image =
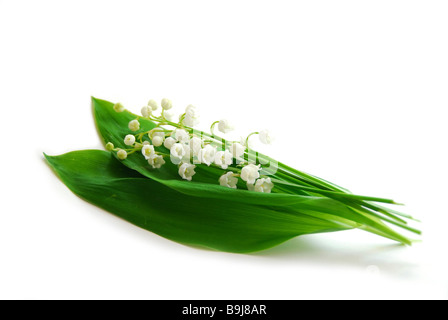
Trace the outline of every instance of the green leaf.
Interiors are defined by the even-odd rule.
[[[218,177],[225,171],[219,169],[202,165],[196,167],[197,174],[192,182],[181,180],[177,172],[178,167],[169,161],[160,169],[153,170],[140,154],[131,154],[122,163],[129,168],[134,170],[149,178],[186,195],[203,198],[226,200],[252,205],[262,206],[285,211],[295,214],[303,214],[341,224],[345,227],[361,227],[365,230],[407,244],[411,244],[410,240],[396,232],[383,223],[377,213],[365,210],[364,206],[370,205],[361,199],[390,201],[386,199],[358,196],[347,193],[342,189],[324,180],[298,171],[283,165],[287,170],[302,175],[304,181],[308,181],[312,187],[303,187],[301,191],[287,179],[286,173],[282,172],[272,177],[284,181],[278,190],[285,192],[268,194],[236,189],[225,188],[218,185]],[[113,142],[117,147],[125,148],[123,137],[130,133],[126,125],[137,116],[129,112],[117,113],[113,110],[113,104],[108,101],[92,98],[93,109],[98,130],[104,143]],[[140,117],[141,133],[154,128],[155,123]],[[377,212],[395,216],[384,208]],[[168,153],[167,149],[161,147],[157,150]],[[316,189],[319,185],[323,189]],[[407,228],[412,231],[418,230]],[[385,220],[394,221],[386,218]],[[307,193],[302,192],[304,189]]]
[[[108,211],[140,227],[172,240],[190,245],[201,246],[229,252],[249,252],[261,250],[277,245],[289,239],[300,235],[349,229],[356,226],[344,219],[334,220],[312,216],[312,212],[304,213],[273,207],[261,206],[224,199],[203,198],[180,193],[154,180],[149,179],[122,165],[110,152],[95,150],[85,150],[68,153],[60,156],[46,156],[47,161],[67,187],[80,197],[91,203]]]

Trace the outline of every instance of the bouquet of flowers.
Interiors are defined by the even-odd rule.
[[[143,107],[139,116],[127,111],[122,104],[91,98],[97,128],[107,151],[95,150],[74,151],[60,156],[45,156],[49,164],[64,183],[78,196],[140,227],[177,242],[232,252],[251,252],[269,248],[299,235],[345,230],[358,228],[410,246],[412,240],[394,230],[393,226],[418,234],[419,230],[409,226],[406,220],[414,218],[379,204],[397,204],[391,200],[382,198],[356,195],[341,187],[310,174],[292,168],[250,148],[249,141],[257,136],[262,143],[270,143],[272,139],[268,131],[253,132],[241,141],[230,141],[220,137],[233,129],[231,123],[224,119],[212,123],[209,132],[194,129],[200,120],[196,106],[188,105],[183,113],[175,120],[170,99],[163,99],[160,105],[152,99]]]

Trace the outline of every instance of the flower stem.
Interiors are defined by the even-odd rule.
[[[214,129],[215,125],[219,123],[219,121],[214,121],[216,122],[213,122],[210,128],[211,135],[214,136],[215,136],[214,133]]]
[[[249,139],[252,135],[259,134],[259,132],[252,132],[254,133],[249,134],[246,139],[246,147],[249,148],[249,144],[248,143]]]

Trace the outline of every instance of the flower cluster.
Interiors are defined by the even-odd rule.
[[[178,166],[178,174],[183,180],[191,181],[196,173],[195,169],[198,165],[203,166],[211,166],[224,171],[217,181],[221,186],[236,189],[241,181],[246,184],[247,189],[251,191],[270,193],[274,185],[269,177],[261,175],[262,167],[249,158],[248,140],[253,135],[258,135],[262,143],[269,144],[273,141],[268,130],[250,133],[245,141],[227,141],[215,134],[214,130],[216,126],[218,131],[224,134],[231,132],[234,128],[228,120],[224,119],[214,122],[211,126],[209,134],[193,129],[199,122],[199,113],[197,108],[191,104],[187,106],[184,113],[180,115],[178,122],[173,122],[174,116],[171,110],[173,106],[171,100],[164,98],[160,104],[161,114],[157,116],[155,112],[160,108],[156,100],[150,100],[141,110],[141,117],[128,122],[128,128],[131,132],[125,136],[123,142],[127,149],[115,148],[113,144],[109,142],[106,146],[106,150],[115,151],[119,160],[124,160],[131,154],[139,151],[152,169],[159,169],[166,163],[165,159],[169,158],[172,163]],[[144,118],[154,122],[157,127],[145,132],[140,132],[140,118]],[[126,109],[120,102],[114,105],[115,112],[122,112]]]

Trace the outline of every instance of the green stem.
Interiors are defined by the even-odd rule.
[[[249,134],[246,139],[246,145],[248,149],[249,144],[248,143],[249,139],[252,135],[259,134],[259,132],[254,132],[250,134]]]
[[[325,190],[317,189],[284,181],[276,179],[271,179],[273,182],[298,188],[302,190],[307,190],[311,192],[324,195],[340,197],[340,198],[353,199],[367,201],[379,202],[393,204],[397,204],[392,200],[383,198],[373,197],[343,193]]]
[[[366,201],[382,202],[384,203],[397,204],[393,200],[375,197],[370,197],[353,195],[347,190],[322,179],[295,169],[279,162],[278,171],[283,177],[288,177],[290,182],[296,182],[290,185],[312,192],[324,195],[327,194],[338,195],[336,196]],[[216,143],[220,144],[221,146],[227,143],[226,139],[213,134],[209,134],[203,131],[199,131],[200,134],[212,139]],[[266,161],[270,162],[272,159],[258,152],[258,157]],[[179,124],[167,121],[168,125],[179,128]],[[187,131],[192,132],[194,128],[184,127]],[[219,121],[212,123],[211,129],[219,122]],[[259,133],[255,132],[250,134],[246,140],[247,141],[250,136]],[[248,155],[247,148],[244,155]]]
[[[215,136],[214,131],[214,129],[215,125],[219,123],[221,121],[216,121],[214,122],[213,122],[210,128],[211,135],[214,136]]]

